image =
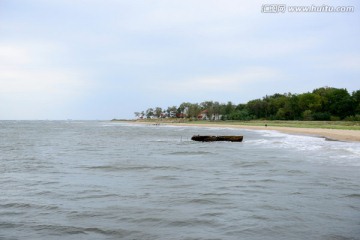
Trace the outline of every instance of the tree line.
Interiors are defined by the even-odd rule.
[[[207,101],[200,103],[183,102],[178,106],[171,106],[164,109],[160,107],[150,108],[144,111],[139,112],[135,112],[135,117],[140,118],[187,118],[193,120],[201,119],[214,120],[241,120],[245,121],[258,119],[275,120],[333,120],[360,121],[360,90],[355,91],[350,94],[346,89],[327,87],[322,87],[306,93],[298,94],[287,93],[283,94],[278,93],[258,99],[251,100],[245,104],[234,104],[230,101],[226,103],[220,103],[216,101]]]

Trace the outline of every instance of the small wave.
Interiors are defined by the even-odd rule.
[[[212,197],[214,198],[200,198],[188,200],[187,202],[191,204],[208,205],[214,205],[220,203],[218,202],[223,202],[224,199],[222,198],[216,198]]]
[[[279,182],[273,179],[262,179],[257,182],[268,183],[274,183]]]
[[[356,147],[354,143],[354,146],[347,146],[347,144],[340,144],[342,145],[334,146],[333,145],[333,149],[341,152],[347,155],[353,155],[354,157],[358,157],[360,161],[360,145],[359,143]]]
[[[77,196],[72,199],[74,199],[78,200],[83,199],[96,199],[109,198],[109,199],[114,197],[118,197],[121,195],[115,194],[98,194],[94,195],[91,195]]]
[[[290,210],[289,208],[285,207],[278,206],[274,205],[265,204],[263,205],[257,206],[261,209],[270,210],[274,211],[272,210],[279,211],[286,211]]]
[[[300,176],[305,175],[305,172],[300,170],[288,170],[287,173],[291,174],[291,176],[295,175]]]
[[[0,208],[9,208],[26,209],[33,209],[31,208],[39,209],[54,210],[58,210],[59,208],[59,207],[52,205],[39,205],[27,203],[7,203],[5,204],[0,204]]]
[[[116,124],[102,124],[101,127],[112,127],[116,126]]]
[[[323,138],[311,136],[293,135],[278,133],[277,132],[259,131],[263,134],[264,138],[258,139],[252,139],[246,140],[246,144],[257,146],[261,146],[261,148],[269,148],[271,149],[275,148],[295,151],[300,154],[304,154],[304,156],[311,156],[311,161],[317,161],[323,164],[331,164],[347,166],[360,166],[360,144],[351,142],[329,141]],[[316,159],[322,159],[320,162]],[[310,159],[309,157],[304,159]],[[325,161],[325,156],[327,156]]]
[[[87,167],[88,169],[97,170],[114,171],[120,171],[137,170],[145,170],[149,168],[148,166],[118,166],[107,165],[103,166],[99,166]]]
[[[268,161],[262,160],[264,161],[245,161],[237,162],[231,165],[234,167],[239,168],[248,168],[262,166],[270,165],[270,162]]]
[[[50,231],[55,235],[63,236],[65,234],[73,235],[76,234],[83,234],[85,235],[91,233],[108,236],[122,238],[130,236],[132,234],[136,233],[140,233],[140,231],[131,231],[123,229],[112,230],[94,227],[77,227],[73,226],[53,225],[37,225],[32,227],[38,231],[42,231],[46,230]]]
[[[170,176],[156,176],[158,177],[153,177],[153,180],[178,180],[179,178],[178,177]]]
[[[149,224],[160,223],[164,221],[164,219],[155,217],[146,217],[142,218],[136,218],[135,220],[133,217],[130,221],[135,223],[138,224]]]
[[[177,151],[175,152],[171,152],[163,155],[204,155],[213,154],[213,153],[205,151]]]
[[[23,215],[26,214],[22,211],[20,212],[10,211],[5,211],[3,212],[2,210],[1,215],[2,216],[11,216],[11,217]],[[1,223],[0,225],[0,230],[1,228]]]
[[[350,195],[346,195],[345,197],[350,198],[360,198],[360,194],[348,194]]]
[[[331,240],[356,240],[357,238],[348,237],[340,235],[334,234],[330,234],[332,235],[326,235],[322,236],[321,240],[322,239]]]
[[[23,227],[23,225],[21,224],[12,223],[0,222],[0,229],[4,229],[8,228],[9,229],[13,229]],[[1,237],[1,234],[0,236]],[[3,238],[0,238],[1,239]]]
[[[209,218],[218,217],[224,215],[226,215],[222,212],[211,212],[207,213],[204,213],[199,216],[204,217],[211,217]]]
[[[140,171],[159,170],[181,170],[183,169],[178,167],[172,166],[154,166],[146,165],[120,166],[105,165],[103,166],[98,166],[86,167],[87,169],[94,170],[113,171]]]
[[[256,139],[252,140],[246,140],[247,145],[248,144],[261,145],[272,143],[271,142],[273,141],[266,139]]]
[[[202,193],[201,196],[210,197],[219,197],[229,195],[234,195],[226,192],[219,192],[217,193]]]
[[[270,130],[256,130],[256,133],[259,133],[264,136],[269,137],[283,137],[288,135],[289,134],[282,133],[278,131]]]
[[[270,219],[271,218],[261,215],[251,215],[253,216],[249,216],[252,218],[258,221],[258,220],[263,221],[269,221]]]
[[[184,220],[178,220],[172,221],[166,224],[172,227],[179,227],[196,226],[203,226],[214,227],[218,227],[219,225],[215,220],[201,219],[188,219]]]

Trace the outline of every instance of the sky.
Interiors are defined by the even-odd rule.
[[[320,0],[312,1],[294,0],[290,1],[254,0],[250,1],[240,0],[0,0],[0,120],[59,120],[63,119],[86,120],[129,119],[135,117],[133,113],[152,107],[178,106],[183,102],[199,103],[206,101],[232,102],[237,104],[277,93],[302,93],[311,91],[316,88],[327,86],[346,89],[350,92],[360,89],[360,2],[355,0],[330,1]],[[312,6],[354,6],[354,12],[288,12],[288,6]],[[265,4],[286,4],[285,12],[269,14]]]

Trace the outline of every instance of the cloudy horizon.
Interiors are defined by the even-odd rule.
[[[360,20],[359,3],[355,1],[319,1],[292,0],[291,5],[307,5],[354,6],[356,11],[344,13],[306,12],[262,13],[262,6],[268,2],[258,0],[254,1],[159,0],[144,1],[114,0],[105,1],[59,0],[0,0],[0,119],[95,119],[134,118],[134,112],[157,106],[164,107],[180,104],[184,102],[202,102],[208,100],[223,102],[245,103],[250,100],[277,93],[301,93],[325,86],[344,88],[351,92],[359,89],[360,65]],[[287,1],[277,1],[277,3],[290,3]]]

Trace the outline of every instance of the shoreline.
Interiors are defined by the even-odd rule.
[[[264,130],[277,131],[283,133],[295,135],[302,135],[316,137],[324,138],[327,140],[337,141],[356,142],[360,142],[360,131],[356,130],[347,130],[333,129],[311,128],[299,128],[291,127],[257,126],[241,125],[227,124],[205,123],[200,124],[192,123],[181,123],[161,122],[160,125],[179,126],[185,126],[208,127],[214,127],[231,128],[235,128],[253,130]],[[151,122],[131,121],[131,123],[140,124],[152,124]]]

